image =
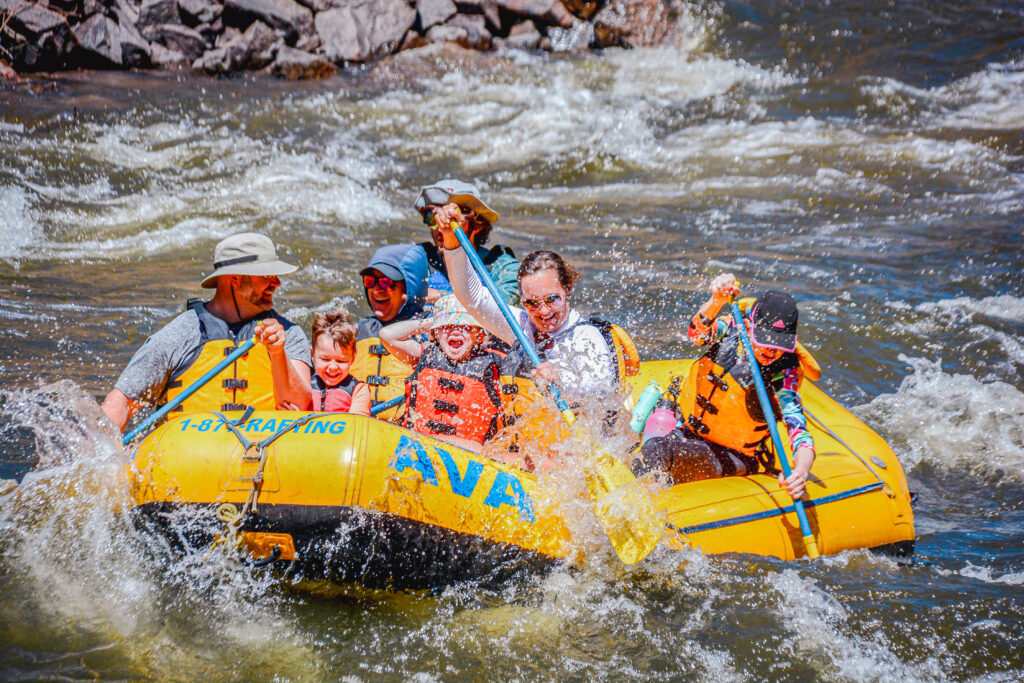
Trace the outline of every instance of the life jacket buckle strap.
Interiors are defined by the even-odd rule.
[[[428,420],[426,423],[427,427],[434,433],[439,434],[452,435],[456,433],[456,426],[433,420]]]
[[[690,415],[687,420],[688,426],[701,435],[705,435],[709,433],[710,429],[697,418],[693,415]]]
[[[458,392],[464,391],[465,383],[448,377],[438,377],[438,385],[443,388]]]
[[[517,395],[519,392],[519,385],[512,383],[501,383],[501,393],[504,395]]]
[[[183,386],[183,382],[180,380],[170,380],[166,385],[166,389],[172,389],[179,388]]]
[[[384,386],[390,384],[390,377],[386,376],[378,375],[369,375],[366,380],[365,383],[371,386]]]
[[[718,376],[711,372],[709,372],[707,376],[707,380],[713,384],[719,389],[724,392],[728,391],[728,383],[722,378]]]
[[[244,378],[228,378],[223,380],[222,381],[222,385],[225,389],[232,390],[245,390],[248,386],[248,380]]]
[[[374,355],[383,356],[390,355],[390,353],[386,347],[382,344],[371,344],[368,349],[369,353]]]
[[[223,349],[223,354],[224,356],[228,356],[232,353],[237,350],[238,346],[228,346]]]
[[[447,413],[456,414],[459,412],[459,406],[452,402],[445,401],[441,399],[435,399],[433,403],[436,410]]]
[[[703,395],[697,395],[695,399],[696,404],[700,407],[707,413],[714,415],[719,412],[719,408],[713,404]]]
[[[245,404],[239,403],[223,403],[220,407],[220,411],[232,411],[245,410],[249,407]]]

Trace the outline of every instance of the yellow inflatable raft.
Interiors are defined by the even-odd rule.
[[[552,493],[543,489],[535,476],[385,422],[357,415],[271,412],[255,412],[239,423],[242,413],[195,413],[173,418],[147,436],[136,450],[133,462],[134,499],[141,519],[190,544],[238,538],[255,558],[285,562],[304,577],[399,587],[427,587],[466,579],[503,578],[523,568],[565,560],[577,548]],[[877,434],[808,382],[802,390],[818,452],[805,503],[810,524],[823,555],[858,548],[886,548],[898,554],[912,553],[914,538],[913,514],[904,472],[892,451]],[[693,547],[709,553],[743,552],[792,559],[805,555],[793,504],[772,476],[754,475],[680,484],[652,494],[665,523],[664,544],[672,548]],[[634,396],[653,378],[666,386],[671,375],[685,374],[692,360],[647,362],[632,380]]]

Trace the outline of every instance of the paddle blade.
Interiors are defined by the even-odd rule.
[[[625,464],[608,451],[596,444],[591,444],[585,465],[587,486],[596,513],[613,547],[622,562],[631,565],[641,561],[655,549],[664,534],[665,524],[650,495]]]

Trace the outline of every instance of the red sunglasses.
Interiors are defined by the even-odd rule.
[[[395,288],[397,285],[397,281],[391,278],[385,276],[363,275],[363,282],[365,289],[373,289],[378,287],[384,290],[389,290]]]

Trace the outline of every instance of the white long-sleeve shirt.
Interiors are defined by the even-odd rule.
[[[614,365],[616,360],[599,329],[589,324],[580,324],[583,320],[579,312],[571,308],[562,325],[546,339],[545,359],[553,362],[559,373],[561,389],[569,396],[579,396],[596,392],[602,393],[616,390]],[[493,298],[471,267],[465,252],[461,249],[443,250],[450,282],[457,298],[474,318],[492,334],[513,346],[517,343],[516,337]],[[509,307],[530,340],[536,344],[538,331],[523,308]]]

